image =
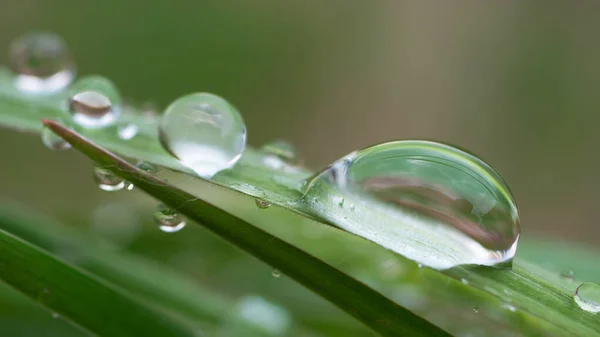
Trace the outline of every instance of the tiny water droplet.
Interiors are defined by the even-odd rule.
[[[99,188],[105,191],[115,191],[122,190],[125,186],[125,180],[112,172],[109,168],[95,165],[93,169],[94,173],[94,181],[98,184]]]
[[[118,137],[123,140],[129,140],[133,138],[137,135],[138,131],[138,126],[132,123],[126,123],[128,124],[123,124],[118,126],[117,131]]]
[[[59,314],[56,312],[52,312],[52,317],[53,319],[57,319],[60,318],[60,314]]]
[[[148,162],[144,161],[138,161],[135,166],[139,169],[145,171],[149,173],[154,173],[158,171],[158,168],[154,165]]]
[[[423,268],[423,264],[420,263],[417,265],[419,269],[422,269]]]
[[[509,295],[513,294],[507,289],[503,289],[504,294]]]
[[[288,142],[282,140],[278,140],[266,144],[261,147],[261,151],[265,154],[264,159],[264,163],[268,166],[273,169],[279,169],[287,165],[294,165],[297,163],[296,152],[294,146]]]
[[[477,314],[479,313],[479,308],[478,307],[474,307],[473,310],[474,313]]]
[[[184,217],[177,213],[176,211],[161,203],[158,205],[156,210],[154,214],[154,218],[155,222],[159,225],[159,229],[164,232],[171,233],[179,231],[184,228],[186,223]]]
[[[451,146],[427,141],[394,141],[373,146],[347,155],[309,179],[305,185],[305,200],[316,195],[326,204],[332,205],[341,196],[356,206],[356,212],[348,216],[348,221],[340,222],[335,220],[347,214],[340,210],[338,214],[321,214],[340,227],[432,268],[444,269],[463,264],[493,265],[511,260],[516,251],[520,230],[516,204],[508,187],[497,172],[479,158]],[[334,208],[323,208],[329,211]]]
[[[508,310],[512,312],[516,312],[516,308],[512,305],[508,304],[503,304],[503,307]]]
[[[464,284],[469,284],[469,281],[467,279],[463,278],[461,278],[461,282]]]
[[[576,290],[574,294],[574,299],[581,309],[592,313],[596,313],[600,312],[600,283],[592,282],[585,282],[579,286]]]
[[[41,132],[41,136],[42,142],[46,147],[52,150],[66,150],[71,148],[71,145],[67,142],[61,137],[54,133],[52,130],[45,126],[44,125]],[[66,125],[61,119],[55,119],[55,121],[61,124]]]
[[[9,53],[9,62],[11,67],[15,74],[14,84],[16,88],[24,92],[35,94],[48,94],[57,92],[66,88],[72,81],[75,76],[75,65],[66,44],[61,37],[55,34],[47,32],[38,32],[25,35],[14,40],[10,46]]]
[[[69,110],[73,117],[73,121],[80,126],[91,129],[96,128],[101,128],[113,124],[116,120],[118,116],[118,110],[113,109],[112,103],[107,96],[95,91],[84,91],[76,94],[71,97],[69,103]]]
[[[560,277],[564,279],[566,279],[571,281],[575,280],[575,275],[573,271],[574,270],[567,270],[569,271],[564,271],[560,273]]]
[[[273,269],[271,275],[276,278],[279,278],[281,274],[279,270],[275,269]]]
[[[270,207],[272,204],[270,202],[259,199],[255,199],[256,206],[261,209],[265,209]]]
[[[231,104],[218,96],[206,93],[196,93],[179,98],[169,105],[162,117],[159,127],[159,138],[164,148],[174,156],[180,160],[182,164],[190,168],[203,178],[210,178],[220,171],[233,167],[240,158],[246,143],[246,127],[240,114]]]

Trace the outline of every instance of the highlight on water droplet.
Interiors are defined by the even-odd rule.
[[[203,178],[210,178],[220,171],[233,167],[241,156],[246,144],[246,128],[243,120],[236,108],[226,101],[218,96],[206,93],[195,93],[179,98],[168,107],[163,115],[159,125],[159,138],[164,148],[174,156],[179,159],[181,163],[191,169]]]
[[[576,290],[574,294],[574,299],[580,308],[588,312],[595,313],[600,312],[600,283],[592,282],[585,282],[579,286]]]
[[[185,218],[176,212],[176,211],[161,203],[158,205],[156,210],[154,214],[154,218],[155,222],[159,225],[159,229],[164,232],[168,233],[172,233],[177,232],[184,228],[186,224]]]
[[[273,269],[271,273],[272,276],[276,278],[279,278],[281,275],[280,271],[276,269]]]
[[[479,158],[451,146],[427,141],[394,141],[373,146],[347,155],[306,181],[304,200],[319,199],[328,211],[320,214],[341,228],[370,240],[424,265],[437,269],[444,269],[463,264],[492,265],[511,260],[516,251],[520,230],[516,204],[508,187],[497,172]],[[344,208],[334,207],[341,196],[356,210],[350,213]],[[322,207],[313,207],[317,213]]]
[[[124,123],[126,124],[122,124],[117,127],[117,134],[120,139],[124,140],[128,140],[132,139],[138,134],[138,130],[139,130],[138,126],[132,123]]]
[[[66,150],[71,148],[71,145],[61,137],[56,134],[44,124],[41,134],[42,143],[49,149],[54,150]],[[55,118],[54,121],[64,125],[68,123],[64,123],[62,119],[58,118]]]
[[[255,203],[258,208],[263,209],[269,208],[272,204],[270,202],[260,199],[255,199]]]
[[[281,140],[277,140],[266,144],[261,147],[261,150],[265,155],[263,159],[264,163],[269,167],[273,169],[279,169],[287,165],[293,165],[297,164],[296,151],[294,147],[291,143]]]
[[[69,101],[69,110],[72,115],[73,121],[80,126],[92,129],[105,127],[112,124],[117,120],[118,114],[118,110],[113,109],[111,101],[104,95],[95,91],[83,91],[72,96]]]
[[[13,41],[9,50],[9,63],[15,75],[14,82],[15,87],[23,92],[35,94],[48,94],[57,92],[66,88],[72,81],[75,76],[75,65],[68,48],[66,44],[61,37],[53,33],[47,32],[37,32],[22,36]]]
[[[109,191],[109,192],[122,190],[126,186],[125,180],[114,173],[107,167],[103,166],[99,166],[95,164],[93,170],[93,177],[99,188],[105,191]]]

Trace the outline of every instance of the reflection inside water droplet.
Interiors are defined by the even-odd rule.
[[[204,93],[197,93],[182,97],[173,102],[166,110],[160,122],[159,129],[160,141],[165,149],[180,160],[182,164],[192,169],[201,177],[210,178],[220,171],[230,168],[239,160],[245,147],[246,139],[246,128],[241,116],[233,106],[223,99],[215,95]]]
[[[574,294],[574,299],[580,308],[584,310],[589,312],[596,313],[600,312],[600,284],[595,282],[585,282],[579,286],[576,290]]]
[[[507,186],[497,172],[477,157],[447,145],[424,141],[397,141],[377,145],[348,155],[307,181],[305,192],[305,200],[317,198],[325,203],[334,205],[342,195],[357,211],[352,215],[340,208],[339,214],[323,214],[335,224],[425,265],[438,269],[443,269],[462,264],[474,264],[491,265],[510,260],[515,253],[520,229],[516,205]],[[368,211],[360,212],[359,207]],[[348,220],[339,220],[345,216]]]
[[[98,166],[95,165],[93,171],[94,169],[94,179],[97,184],[99,188],[105,191],[115,191],[122,190],[125,186],[125,180],[112,172],[108,167]]]
[[[74,122],[83,127],[88,128],[101,128],[113,124],[116,120],[118,116],[118,111],[113,109],[111,102],[107,97],[100,93],[95,91],[83,91],[72,96],[69,102],[69,110],[72,114]]]
[[[163,204],[159,204],[154,214],[154,218],[155,222],[159,225],[159,229],[164,232],[171,233],[177,232],[184,228],[186,223],[184,217],[179,214],[174,210]]]
[[[65,89],[71,82],[75,75],[75,66],[67,46],[61,37],[55,34],[47,32],[40,33],[32,33],[18,38],[11,44],[9,52],[9,63],[15,74],[14,84],[16,88],[26,93],[43,94],[50,94]]]
[[[270,207],[271,205],[271,203],[264,200],[259,199],[255,199],[256,206],[262,209],[265,209]]]

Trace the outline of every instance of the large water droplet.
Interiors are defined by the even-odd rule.
[[[323,208],[323,215],[343,229],[368,239],[418,262],[436,269],[444,269],[463,264],[491,265],[510,260],[515,254],[520,230],[516,204],[507,186],[497,172],[479,158],[450,146],[428,141],[396,141],[378,145],[352,153],[337,161],[308,181],[305,198],[307,202],[317,197],[322,203],[310,205],[318,212]],[[355,206],[355,211],[350,214],[343,208],[335,207],[341,194],[345,200]],[[338,213],[331,214],[336,208]]]
[[[76,94],[71,97],[69,103],[69,110],[72,114],[74,122],[83,127],[92,129],[95,128],[101,128],[113,124],[116,120],[118,116],[118,110],[113,109],[111,101],[104,95],[95,91],[84,91]]]
[[[232,167],[239,159],[245,147],[246,137],[246,127],[240,114],[232,105],[220,97],[206,93],[196,93],[179,98],[166,109],[159,126],[160,139],[165,149],[180,160],[182,164],[192,169],[201,177],[210,178],[220,171]]]
[[[124,179],[113,173],[108,167],[98,166],[94,166],[94,181],[98,184],[99,188],[105,191],[116,191],[121,190],[125,187],[126,183]]]
[[[184,217],[179,214],[174,210],[163,204],[159,204],[154,214],[154,218],[155,222],[159,225],[159,229],[164,232],[171,233],[179,231],[184,228],[186,223]]]
[[[586,311],[594,313],[600,312],[600,284],[595,282],[585,282],[578,287],[575,292],[574,295],[575,302],[579,305],[579,307]]]
[[[47,32],[40,32],[25,35],[12,42],[9,51],[9,59],[10,65],[15,73],[14,84],[18,89],[28,93],[43,94],[53,93],[64,89],[70,84],[75,75],[75,66],[67,46],[61,37],[55,34]]]

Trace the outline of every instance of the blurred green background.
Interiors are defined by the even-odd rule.
[[[195,91],[209,91],[225,97],[239,108],[247,124],[249,145],[256,146],[280,137],[295,144],[305,164],[315,170],[354,150],[382,141],[412,138],[431,139],[454,144],[481,156],[502,174],[519,203],[523,236],[571,240],[593,246],[600,245],[600,228],[596,218],[600,134],[598,130],[600,103],[600,49],[597,38],[600,27],[597,4],[562,2],[490,2],[470,1],[429,3],[396,1],[304,1],[288,2],[264,0],[230,2],[214,1],[119,1],[3,0],[0,6],[0,45],[6,49],[13,38],[33,30],[49,30],[64,36],[74,54],[80,74],[99,73],[115,81],[124,96],[137,103],[152,101],[162,108],[178,96]],[[56,153],[46,150],[37,137],[3,129],[0,133],[0,183],[2,187],[0,197],[14,199],[93,232],[103,207],[125,207],[133,212],[107,212],[130,218],[110,221],[136,223],[136,231],[153,232],[150,215],[154,202],[140,193],[105,194],[93,186],[89,161],[75,153]],[[196,239],[148,234],[152,239],[137,241],[127,237],[122,245],[169,262],[190,246],[205,244],[201,232]],[[223,279],[212,274],[225,271],[209,263],[195,271],[209,281]],[[250,281],[239,293],[260,287]],[[0,64],[6,64],[6,53],[0,53]],[[110,240],[121,240],[101,231]]]

